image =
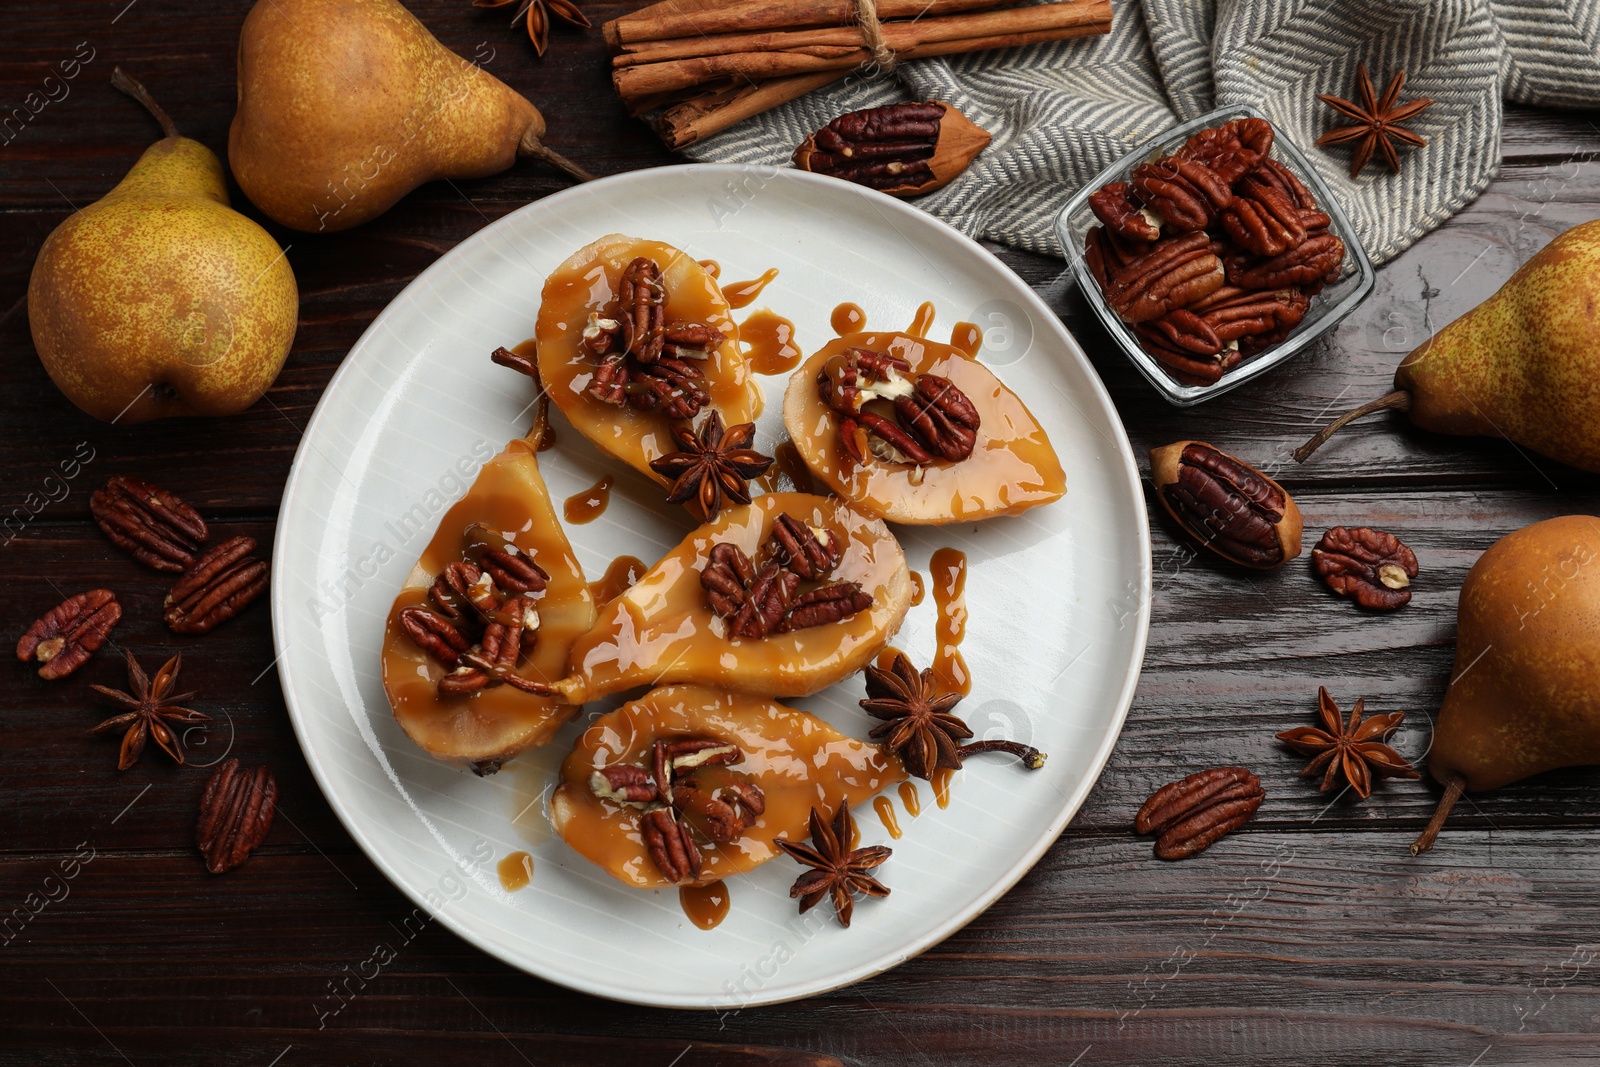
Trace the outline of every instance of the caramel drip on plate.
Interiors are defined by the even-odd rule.
[[[840,336],[864,330],[866,322],[865,311],[858,305],[848,301],[835,306],[830,317],[830,324],[835,333]]]
[[[566,499],[563,508],[565,518],[569,523],[582,524],[591,522],[598,518],[608,508],[611,488],[614,483],[613,477],[607,474],[591,487]]]
[[[536,425],[542,427],[542,434],[537,444],[536,452],[545,452],[556,444],[556,432],[549,418],[550,398],[540,384],[540,393],[537,401],[538,407]],[[537,360],[537,338],[530,338],[514,346],[512,351],[531,360]]]
[[[515,851],[503,858],[497,866],[498,875],[502,887],[509,892],[514,892],[527,886],[532,879],[534,868],[533,860],[530,854],[524,851]]]
[[[975,357],[982,344],[983,336],[982,329],[974,323],[962,321],[956,324],[952,329],[950,342],[951,346],[969,355]]]
[[[950,802],[950,788],[954,773],[954,769],[942,768],[935,771],[930,782],[934,790],[935,798],[939,808],[944,809],[948,807]]]
[[[679,901],[684,913],[694,925],[703,930],[713,929],[725,919],[730,909],[730,894],[724,882],[720,880],[701,886],[684,886],[679,889]]]
[[[907,781],[900,784],[898,791],[902,804],[909,815],[915,817],[919,815],[921,808],[920,795],[916,783]]]
[[[892,645],[886,645],[879,653],[876,660],[876,665],[879,669],[886,670],[890,669],[895,659],[898,655],[903,654],[901,650]]]
[[[747,346],[747,354],[752,368],[757,374],[772,375],[789,373],[798,365],[804,354],[800,347],[794,343],[794,323],[765,307],[751,313],[739,326],[740,341]]]
[[[950,548],[940,548],[934,552],[930,562],[930,573],[938,616],[936,630],[938,645],[932,669],[947,691],[968,694],[971,690],[971,677],[959,647],[965,636],[967,617],[964,593],[967,570],[967,558],[963,552]]]
[[[743,308],[755,300],[769,283],[777,277],[779,272],[777,268],[770,268],[755,279],[729,283],[722,287],[723,294],[729,306],[735,309]]]
[[[648,569],[644,561],[629,555],[623,555],[614,559],[608,566],[603,576],[597,581],[589,583],[589,589],[597,607],[602,607],[633,586]]]
[[[873,802],[874,809],[885,829],[891,838],[898,839],[903,835],[897,819],[894,805],[892,800],[885,796],[877,796]]]
[[[714,260],[708,259],[698,261],[699,265],[713,278],[719,278],[721,269],[720,264]]]
[[[935,309],[932,302],[925,301],[918,308],[911,323],[905,333],[918,338],[925,338],[935,318]]]
[[[910,602],[912,606],[920,605],[925,597],[926,591],[924,578],[919,572],[911,571],[910,576],[912,588],[912,596]]]

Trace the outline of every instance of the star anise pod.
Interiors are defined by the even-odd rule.
[[[195,695],[191,693],[172,694],[181,664],[181,653],[172,657],[159,669],[153,680],[149,678],[130,652],[125,651],[131,694],[99,685],[91,687],[127,711],[95,726],[91,732],[95,735],[125,729],[117,770],[125,770],[137,763],[149,736],[179,765],[185,763],[180,738],[166,723],[197,724],[211,721],[209,716],[177,705]]]
[[[1295,751],[1314,758],[1301,773],[1302,778],[1326,771],[1318,791],[1326,791],[1335,786],[1342,776],[1359,797],[1365,799],[1370,795],[1373,776],[1381,777],[1418,778],[1419,774],[1408,761],[1382,741],[1403,722],[1404,712],[1394,712],[1363,719],[1364,699],[1357,700],[1346,723],[1341,721],[1341,713],[1325,687],[1319,687],[1319,714],[1323,728],[1301,727],[1276,734],[1277,739]]]
[[[1394,141],[1422,148],[1427,143],[1424,138],[1400,125],[1414,118],[1433,103],[1432,98],[1418,98],[1399,105],[1398,100],[1406,76],[1403,70],[1394,75],[1380,100],[1376,98],[1373,84],[1364,64],[1359,64],[1356,87],[1361,101],[1357,103],[1328,94],[1319,94],[1318,99],[1351,120],[1356,124],[1333,128],[1313,142],[1318,146],[1356,142],[1350,177],[1356,178],[1377,150],[1391,171],[1398,174],[1401,167]]]
[[[790,896],[800,900],[799,912],[803,914],[827,896],[831,896],[837,918],[842,926],[850,927],[854,897],[857,893],[878,897],[886,897],[891,891],[868,872],[882,865],[893,852],[889,847],[880,845],[851,849],[850,845],[855,839],[855,826],[847,802],[842,802],[830,825],[820,809],[812,808],[810,815],[812,847],[779,838],[773,843],[798,862],[811,868],[800,876],[791,888]]]
[[[522,0],[511,19],[511,24],[515,25],[520,20],[524,21],[528,35],[538,56],[542,57],[546,50],[551,15],[574,27],[586,29],[593,24],[571,0]],[[518,0],[473,0],[473,6],[486,9],[499,9]]]
[[[963,698],[960,693],[940,693],[936,676],[930,668],[919,673],[907,656],[898,652],[888,670],[873,666],[865,667],[867,697],[859,706],[883,722],[868,734],[900,757],[910,775],[927,780],[936,769],[958,769],[966,756],[988,751],[1003,751],[1017,756],[1030,771],[1042,767],[1047,756],[1035,748],[1007,740],[985,740],[963,746],[959,742],[974,735],[961,718],[949,713]]]
[[[651,461],[650,466],[657,474],[674,479],[667,498],[669,503],[683,503],[697,499],[707,521],[718,514],[724,500],[741,505],[751,503],[748,480],[762,474],[772,465],[773,459],[750,448],[755,436],[754,423],[739,424],[725,430],[722,415],[713,409],[703,422],[697,435],[689,426],[675,425],[671,431],[679,450]]]

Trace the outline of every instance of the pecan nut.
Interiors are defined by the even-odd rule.
[[[194,553],[208,537],[207,527],[197,512],[174,494],[136,478],[117,474],[90,496],[89,507],[94,520],[111,541],[138,561],[156,570],[180,573],[192,562]]]
[[[899,103],[848,113],[837,117],[806,139],[793,153],[792,161],[797,168],[864,185],[894,196],[913,197],[931,192],[953,181],[990,141],[990,135],[946,103],[932,101]]]
[[[664,877],[673,884],[684,884],[698,877],[702,868],[702,856],[687,824],[677,819],[671,807],[660,807],[645,813],[640,822],[641,837],[652,860]]]
[[[1230,185],[1251,174],[1266,161],[1274,140],[1274,129],[1266,120],[1252,117],[1233,120],[1220,126],[1202,130],[1191,136],[1176,155],[1203,163],[1216,173],[1220,179]]]
[[[728,618],[738,613],[745,603],[749,587],[755,581],[756,573],[754,565],[738,546],[729,542],[719,542],[711,547],[707,556],[707,563],[701,568],[700,579],[708,607],[718,616]]]
[[[1223,261],[1227,280],[1230,284],[1247,289],[1278,289],[1290,286],[1328,281],[1337,277],[1343,262],[1345,250],[1343,242],[1331,233],[1323,232],[1306,238],[1303,242],[1281,254],[1264,259],[1245,253],[1231,254]]]
[[[649,365],[641,365],[626,369],[626,384],[621,386],[621,395],[629,405],[642,410],[657,411],[669,419],[686,420],[693,419],[710,400],[706,377],[699,367],[682,359],[662,356]]]
[[[1215,553],[1240,565],[1257,568],[1270,568],[1300,555],[1302,523],[1298,507],[1278,483],[1254,468],[1202,441],[1182,441],[1150,451],[1151,469],[1157,495],[1166,511],[1190,534]]]
[[[1215,222],[1219,212],[1231,205],[1233,195],[1228,183],[1213,169],[1197,159],[1180,156],[1171,156],[1135,166],[1130,176],[1132,188],[1143,203],[1163,220],[1163,225],[1175,233],[1200,232]]]
[[[500,608],[500,601],[491,578],[475,564],[467,561],[455,561],[446,565],[429,589],[429,597],[438,607],[438,614],[453,622],[461,622],[475,615],[483,615]]]
[[[969,398],[949,379],[930,373],[922,373],[915,378],[912,395],[899,397],[895,401],[895,410],[901,421],[927,449],[949,462],[958,462],[970,456],[976,445],[976,432],[980,424],[980,416]]]
[[[756,821],[764,809],[764,796],[754,783],[732,782],[709,793],[692,780],[674,789],[673,804],[680,812],[685,822],[699,829],[712,841],[726,843],[738,840]]]
[[[841,551],[840,537],[832,531],[819,531],[788,514],[780,514],[774,521],[770,536],[773,553],[785,566],[806,580],[822,580],[837,565]]]
[[[251,556],[257,543],[248,536],[237,536],[217,545],[195,560],[173,585],[164,602],[164,621],[174,633],[195,635],[203,634],[234,617],[264,592],[268,583],[267,564]]]
[[[596,796],[620,803],[635,804],[647,804],[662,798],[656,781],[646,768],[632,765],[620,764],[598,769],[590,775],[590,789]]]
[[[841,621],[871,607],[874,599],[854,581],[843,581],[829,584],[801,594],[795,598],[779,628],[780,632],[787,632]]]
[[[1253,254],[1268,257],[1276,256],[1297,246],[1306,239],[1306,227],[1302,219],[1303,210],[1273,184],[1251,178],[1242,181],[1233,202],[1220,216],[1223,229],[1234,242]]]
[[[462,655],[470,649],[470,642],[451,621],[425,606],[413,605],[401,610],[398,617],[401,628],[416,645],[448,667],[455,668]]]
[[[1153,242],[1161,236],[1159,219],[1133,196],[1131,184],[1124,182],[1106,184],[1087,199],[1092,212],[1109,231],[1129,240]]]
[[[1225,372],[1240,362],[1243,354],[1237,347],[1223,346],[1213,355],[1200,354],[1175,344],[1157,326],[1160,320],[1155,323],[1134,324],[1132,331],[1143,349],[1177,379],[1189,384],[1212,384],[1219,380]]]
[[[1314,570],[1334,592],[1354,599],[1361,607],[1373,610],[1394,610],[1408,603],[1412,595],[1410,585],[1419,572],[1415,553],[1392,534],[1368,527],[1349,528],[1340,526],[1328,530],[1313,549],[1311,557]]]
[[[660,357],[664,343],[665,315],[665,290],[659,265],[649,258],[640,256],[626,266],[620,276],[617,290],[618,318],[626,354],[642,364],[652,364]]]
[[[19,640],[16,649],[18,659],[23,662],[35,661],[41,664],[37,673],[42,679],[53,680],[65,677],[80,667],[102,644],[121,616],[121,609],[112,590],[97,589],[69,597],[33,623]]]
[[[800,582],[800,576],[774,561],[763,566],[750,586],[744,603],[728,620],[729,636],[741,638],[762,638],[779,629],[789,608]]]
[[[1103,290],[1108,304],[1117,315],[1128,323],[1139,323],[1160,317],[1173,309],[1186,307],[1216,291],[1224,283],[1224,268],[1204,231],[1164,238],[1129,257],[1097,227],[1088,235],[1092,250],[1088,252],[1092,270],[1099,261],[1098,277],[1104,277]]]
[[[545,591],[550,575],[512,544],[505,548],[487,548],[478,553],[478,560],[483,572],[498,589],[508,593],[518,594],[537,593]]]
[[[272,824],[278,792],[277,782],[266,765],[246,771],[235,757],[220,765],[207,782],[201,798],[195,840],[211,874],[221,874],[242,865],[267,836]]]
[[[1144,835],[1157,835],[1155,854],[1159,859],[1176,860],[1191,857],[1203,851],[1217,840],[1248,822],[1256,813],[1266,795],[1257,777],[1244,767],[1223,767],[1200,772],[1158,789],[1139,809],[1134,822],[1135,832]]]

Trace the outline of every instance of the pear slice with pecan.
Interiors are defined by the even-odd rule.
[[[786,386],[784,423],[801,457],[820,480],[863,511],[901,524],[947,524],[1015,514],[1060,498],[1066,490],[1065,474],[1045,431],[1020,398],[987,367],[961,349],[907,333],[865,332],[836,337],[797,369]]]
[[[538,376],[555,405],[579,431],[603,450],[666,486],[673,480],[652,468],[652,463],[678,450],[671,427],[702,419],[706,410],[715,409],[728,427],[754,422],[764,401],[760,387],[741,350],[731,309],[714,276],[689,254],[662,242],[610,234],[579,250],[549,275],[544,286],[536,328]]]
[[[864,515],[835,498],[796,493],[759,495],[750,505],[724,509],[716,520],[694,530],[631,587],[602,609],[598,623],[572,646],[569,675],[557,687],[575,704],[642,686],[681,683],[708,685],[756,694],[809,695],[851,675],[872,659],[898,628],[911,604],[910,573],[901,547],[882,521]]]
[[[804,840],[811,807],[859,806],[877,792],[908,777],[900,760],[878,745],[848,737],[813,715],[766,699],[695,686],[672,686],[655,690],[596,719],[580,736],[562,766],[561,782],[549,799],[553,827],[575,850],[626,885],[643,889],[705,884],[748,871],[780,854],[776,839]]]
[[[577,711],[547,684],[563,677],[572,643],[593,625],[597,613],[586,579],[559,522],[538,468],[535,449],[542,426],[527,439],[515,440],[483,466],[468,493],[448,510],[394,602],[388,618],[382,650],[382,682],[398,723],[412,740],[435,757],[488,774],[522,751],[545,743]]]

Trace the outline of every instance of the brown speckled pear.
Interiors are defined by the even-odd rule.
[[[344,230],[378,216],[417,186],[436,179],[485,177],[509,168],[521,154],[539,158],[583,181],[592,176],[541,144],[546,124],[533,104],[479,66],[494,59],[490,49],[468,61],[447,49],[404,7],[394,0],[259,0],[244,20],[238,51],[238,105],[229,136],[229,163],[242,190],[264,213],[285,226],[312,232]]]
[[[1600,763],[1600,516],[1574,515],[1546,520],[1513,532],[1492,545],[1469,570],[1459,597],[1456,660],[1427,757],[1430,774],[1447,788],[1432,822],[1412,848],[1413,854],[1428,849],[1462,791],[1491,790],[1547,770]]]
[[[281,370],[295,334],[298,312],[297,284],[282,249],[261,226],[230,208],[220,160],[202,144],[181,136],[143,87],[118,69],[111,80],[150,109],[168,136],[149,147],[122,181],[101,199],[69,217],[46,238],[35,263],[27,295],[33,343],[51,379],[75,405],[101,420],[131,423],[172,416],[233,414],[248,407],[264,394]]]
[[[1294,453],[1302,463],[1330,436],[1352,420],[1377,410],[1403,410],[1418,427],[1441,433],[1500,437],[1584,471],[1600,471],[1600,223],[1599,219],[1568,229],[1523,265],[1496,293],[1407,355],[1394,376],[1395,391],[1341,416]]]

